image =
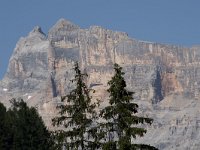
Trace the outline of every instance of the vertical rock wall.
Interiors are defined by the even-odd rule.
[[[93,96],[94,100],[99,99],[103,106],[108,96],[106,90],[108,87],[107,83],[113,75],[113,64],[117,63],[122,66],[124,71],[128,89],[135,92],[134,98],[140,106],[141,115],[147,115],[154,118],[154,123],[145,137],[138,142],[146,142],[155,145],[161,149],[187,149],[187,145],[183,141],[187,139],[195,141],[187,144],[194,148],[199,148],[198,140],[200,136],[198,132],[199,125],[198,110],[200,95],[199,96],[200,86],[200,47],[185,48],[180,46],[167,45],[141,41],[129,38],[127,34],[122,32],[116,32],[97,26],[93,26],[88,29],[83,29],[66,20],[61,19],[50,29],[47,36],[43,33],[40,27],[36,27],[30,32],[28,36],[20,39],[15,48],[12,57],[10,58],[9,65],[6,75],[0,84],[0,95],[1,101],[8,105],[8,98],[20,96],[29,104],[36,107],[48,126],[51,126],[51,118],[58,112],[55,108],[60,102],[60,96],[65,95],[74,86],[70,81],[74,76],[73,67],[75,61],[79,61],[82,71],[88,73],[87,85],[97,91]],[[151,137],[156,138],[153,142]],[[177,143],[184,143],[181,145]]]

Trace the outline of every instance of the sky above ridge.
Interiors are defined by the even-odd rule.
[[[129,36],[140,40],[179,45],[187,46],[188,47],[194,45],[200,45],[200,0],[123,0],[125,1],[119,0],[1,0],[0,7],[0,79],[3,77],[6,71],[9,60],[15,46],[20,37],[25,36],[32,30],[34,26],[38,25],[42,27],[43,32],[48,33],[48,31],[60,18],[64,18],[78,25],[82,28],[87,28],[92,25],[97,25],[108,29],[126,32]]]

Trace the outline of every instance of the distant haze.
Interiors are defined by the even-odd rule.
[[[34,26],[38,25],[42,27],[43,31],[47,34],[50,27],[60,18],[65,18],[84,28],[87,28],[91,25],[97,25],[102,26],[105,28],[127,32],[129,36],[137,39],[162,43],[166,43],[187,46],[187,47],[200,44],[200,20],[199,16],[200,12],[199,6],[200,2],[199,0],[168,0],[164,1],[156,0],[130,0],[124,1],[108,0],[110,1],[102,0],[93,1],[95,0],[77,1],[79,0],[68,1],[64,0],[54,1],[42,0],[44,1],[34,0],[29,1],[25,0],[16,1],[10,0],[2,0],[0,7],[0,17],[1,21],[0,30],[0,78],[2,78],[7,68],[8,62],[16,43],[20,37],[25,36],[31,31]]]

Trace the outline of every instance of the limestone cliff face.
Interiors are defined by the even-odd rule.
[[[93,96],[94,100],[98,99],[102,101],[102,107],[106,102],[108,95],[106,91],[107,87],[107,83],[113,75],[113,64],[117,63],[122,66],[125,73],[125,78],[129,89],[135,92],[134,98],[140,105],[140,114],[149,116],[154,118],[154,124],[149,129],[149,131],[145,137],[138,140],[138,142],[145,142],[156,146],[162,149],[185,149],[189,148],[196,149],[200,148],[198,140],[200,136],[198,130],[199,126],[198,107],[200,104],[200,97],[199,93],[200,87],[200,47],[184,48],[184,47],[169,45],[140,41],[135,39],[129,38],[127,34],[122,32],[116,32],[97,26],[92,26],[87,29],[82,29],[78,26],[64,19],[60,19],[49,31],[47,36],[43,33],[40,27],[36,27],[30,32],[28,36],[20,39],[15,48],[12,57],[10,58],[8,70],[4,78],[0,83],[0,96],[2,101],[9,106],[8,98],[20,96],[24,98],[28,104],[36,107],[48,126],[52,125],[50,119],[56,114],[55,106],[59,104],[59,97],[66,94],[74,85],[69,80],[73,78],[73,66],[75,61],[79,62],[82,70],[88,73],[87,85],[97,91]],[[187,138],[191,143],[184,142]]]

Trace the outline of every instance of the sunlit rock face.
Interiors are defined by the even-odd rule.
[[[96,90],[93,96],[93,100],[99,99],[101,102],[101,108],[108,104],[108,94],[106,90],[108,87],[107,83],[111,78],[113,74],[113,64],[118,63],[123,69],[128,89],[135,92],[134,96],[135,100],[140,106],[139,115],[147,116],[154,118],[154,123],[149,127],[147,135],[134,141],[141,142],[153,145],[161,149],[200,149],[199,141],[200,137],[199,128],[200,130],[200,119],[199,115],[200,97],[199,93],[200,87],[200,47],[185,48],[185,47],[148,42],[136,40],[131,38],[125,33],[108,30],[98,26],[92,26],[87,29],[82,29],[78,26],[64,19],[60,19],[49,31],[47,35],[43,33],[40,27],[36,26],[26,37],[20,38],[16,46],[10,59],[8,68],[4,78],[0,83],[0,98],[3,103],[9,106],[9,100],[13,97],[21,97],[30,105],[36,107],[43,118],[47,126],[53,129],[51,125],[51,118],[55,115],[57,111],[55,107],[60,104],[60,96],[64,95],[75,86],[70,81],[74,76],[73,68],[74,62],[78,61],[83,72],[87,72],[88,76],[86,81],[88,86]]]

